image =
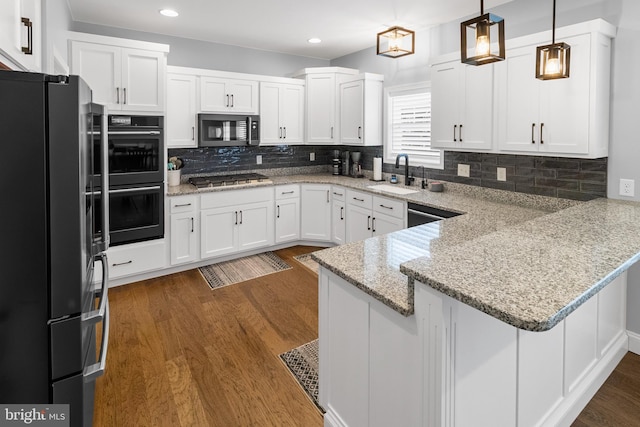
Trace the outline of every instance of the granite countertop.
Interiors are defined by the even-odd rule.
[[[312,257],[324,267],[405,316],[412,315],[414,311],[414,282],[418,281],[518,328],[534,331],[541,331],[550,329],[640,258],[640,203],[600,199],[584,203],[567,200],[445,183],[446,192],[436,193],[422,190],[406,195],[398,195],[369,188],[376,183],[369,180],[324,174],[272,176],[272,182],[199,190],[188,184],[169,188],[169,196],[292,183],[315,183],[336,185],[462,213],[456,217],[315,252]]]

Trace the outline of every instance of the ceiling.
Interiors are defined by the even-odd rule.
[[[478,15],[480,11],[480,0],[228,0],[68,0],[73,20],[77,21],[245,47],[324,59],[333,59],[376,45],[375,34],[393,25],[400,25],[416,31],[471,15]],[[160,8],[172,8],[181,14],[176,18],[167,18],[158,13]],[[485,0],[485,10],[505,3],[513,0]],[[314,36],[323,40],[321,44],[311,44],[306,41]]]

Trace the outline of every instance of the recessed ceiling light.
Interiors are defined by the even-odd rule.
[[[323,41],[319,38],[316,37],[308,39],[308,42],[313,44],[317,44],[322,42]]]
[[[180,14],[174,10],[170,9],[163,9],[159,11],[160,14],[167,17],[176,17]]]

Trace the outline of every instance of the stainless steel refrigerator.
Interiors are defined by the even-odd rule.
[[[101,204],[102,215],[95,216],[96,197],[93,169],[97,163],[106,171],[106,118],[102,106],[91,103],[91,89],[77,76],[66,77],[0,70],[0,196],[3,200],[0,209],[0,237],[3,249],[0,258],[0,404],[69,404],[71,426],[92,425],[95,380],[104,372],[108,341],[108,303],[107,292],[108,266],[105,252],[108,246],[108,203]],[[98,287],[94,283],[94,261],[102,261],[104,274]],[[101,192],[108,191],[108,174],[102,174]],[[101,227],[94,227],[95,217],[101,218]],[[94,229],[103,230],[99,236],[94,233]],[[103,142],[95,147],[96,138]],[[109,200],[105,193],[101,200]]]

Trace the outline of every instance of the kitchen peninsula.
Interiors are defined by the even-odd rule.
[[[469,209],[465,215],[317,252],[313,256],[322,266],[320,277],[320,402],[326,410],[325,426],[359,425],[494,426],[569,425],[629,349],[626,331],[626,270],[640,257],[640,204],[599,199],[550,213],[484,201]]]

